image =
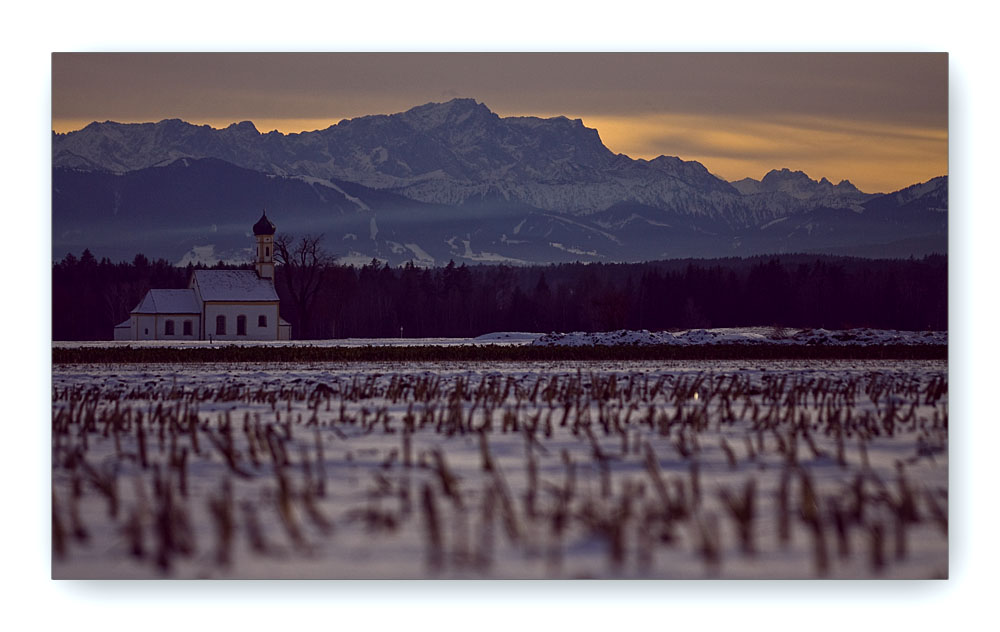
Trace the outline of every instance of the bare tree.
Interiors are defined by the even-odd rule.
[[[326,252],[322,245],[323,234],[305,235],[297,239],[287,234],[278,234],[274,240],[274,255],[277,266],[277,277],[284,285],[293,304],[296,320],[295,327],[296,337],[308,337],[313,308],[323,288],[324,273],[336,260],[336,256]]]

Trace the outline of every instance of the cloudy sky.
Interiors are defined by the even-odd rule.
[[[836,182],[846,178],[868,192],[893,190],[948,172],[948,59],[946,54],[837,53],[833,54],[538,53],[234,54],[81,53],[52,55],[52,128],[63,133],[96,121],[143,122],[174,118],[218,127],[251,119],[261,131],[296,132],[324,128],[344,118],[398,112],[428,102],[471,96],[500,115],[569,116],[597,129],[608,148],[638,159],[669,155],[702,162],[712,172],[727,179],[761,178],[769,169],[787,167]]]

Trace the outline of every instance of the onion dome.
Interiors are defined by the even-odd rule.
[[[253,231],[254,235],[274,235],[276,231],[276,227],[274,225],[266,216],[266,212],[263,211],[261,219],[253,226]]]

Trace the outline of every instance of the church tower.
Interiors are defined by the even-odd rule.
[[[255,265],[258,276],[263,279],[267,279],[274,282],[274,259],[273,240],[276,229],[274,225],[266,216],[266,212],[262,212],[262,216],[253,227],[257,248]]]

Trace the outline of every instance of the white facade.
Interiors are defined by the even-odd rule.
[[[135,333],[134,340],[201,340],[200,314],[132,314],[130,319],[132,324],[132,329]]]
[[[203,311],[205,339],[214,340],[280,340],[279,329],[278,303],[267,304],[263,303],[253,304],[241,303],[205,302]]]
[[[263,234],[265,235],[255,235],[257,243],[257,259],[255,265],[257,273],[260,278],[270,279],[273,283],[275,277],[274,266],[273,235]]]
[[[133,330],[132,321],[131,317],[129,319],[115,326],[113,339],[117,341],[133,340]]]

